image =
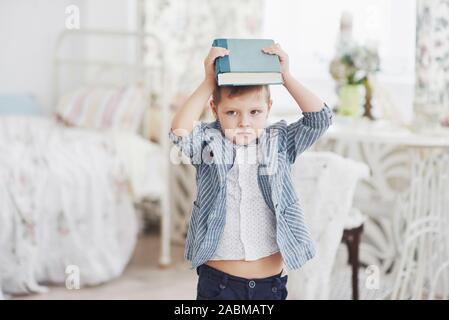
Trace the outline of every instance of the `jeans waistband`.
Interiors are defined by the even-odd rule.
[[[231,280],[239,282],[246,283],[251,280],[257,283],[272,282],[277,279],[280,278],[284,270],[283,270],[278,274],[271,276],[263,278],[253,279],[249,279],[232,275],[229,274],[216,269],[205,264],[203,264],[198,267],[197,268],[197,273],[199,276],[201,268],[201,272],[206,272],[207,275],[210,276],[220,279],[224,277],[225,275],[228,280]]]

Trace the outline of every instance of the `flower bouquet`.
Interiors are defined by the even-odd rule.
[[[374,47],[354,45],[344,50],[341,50],[331,61],[329,69],[330,73],[337,84],[337,90],[339,98],[339,104],[337,108],[337,112],[342,115],[357,117],[360,113],[360,110],[362,94],[360,88],[364,86],[365,98],[363,116],[373,119],[371,112],[372,107],[371,103],[372,93],[372,89],[370,83],[370,76],[380,70],[380,61],[377,49]]]

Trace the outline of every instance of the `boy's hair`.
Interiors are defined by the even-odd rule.
[[[269,86],[267,85],[253,85],[249,86],[226,86],[226,88],[229,88],[228,98],[231,98],[242,95],[249,92],[256,91],[261,92],[259,91],[264,91],[265,93],[267,103],[271,100],[271,96]],[[217,107],[220,102],[222,97],[222,88],[224,87],[221,87],[216,84],[212,95],[212,100]]]

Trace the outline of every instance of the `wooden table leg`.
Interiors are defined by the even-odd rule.
[[[359,256],[359,248],[361,239],[361,235],[363,231],[363,225],[360,226],[352,229],[344,230],[343,236],[343,240],[346,244],[348,249],[348,255],[349,257],[348,262],[352,268],[352,300],[359,300],[358,274],[360,265]]]

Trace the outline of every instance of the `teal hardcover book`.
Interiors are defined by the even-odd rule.
[[[235,86],[248,85],[279,84],[283,83],[279,58],[277,55],[272,55],[262,52],[262,49],[275,43],[270,39],[214,39],[212,46],[227,48],[231,53],[227,56],[217,58],[215,62],[215,70],[218,86],[231,85]]]

